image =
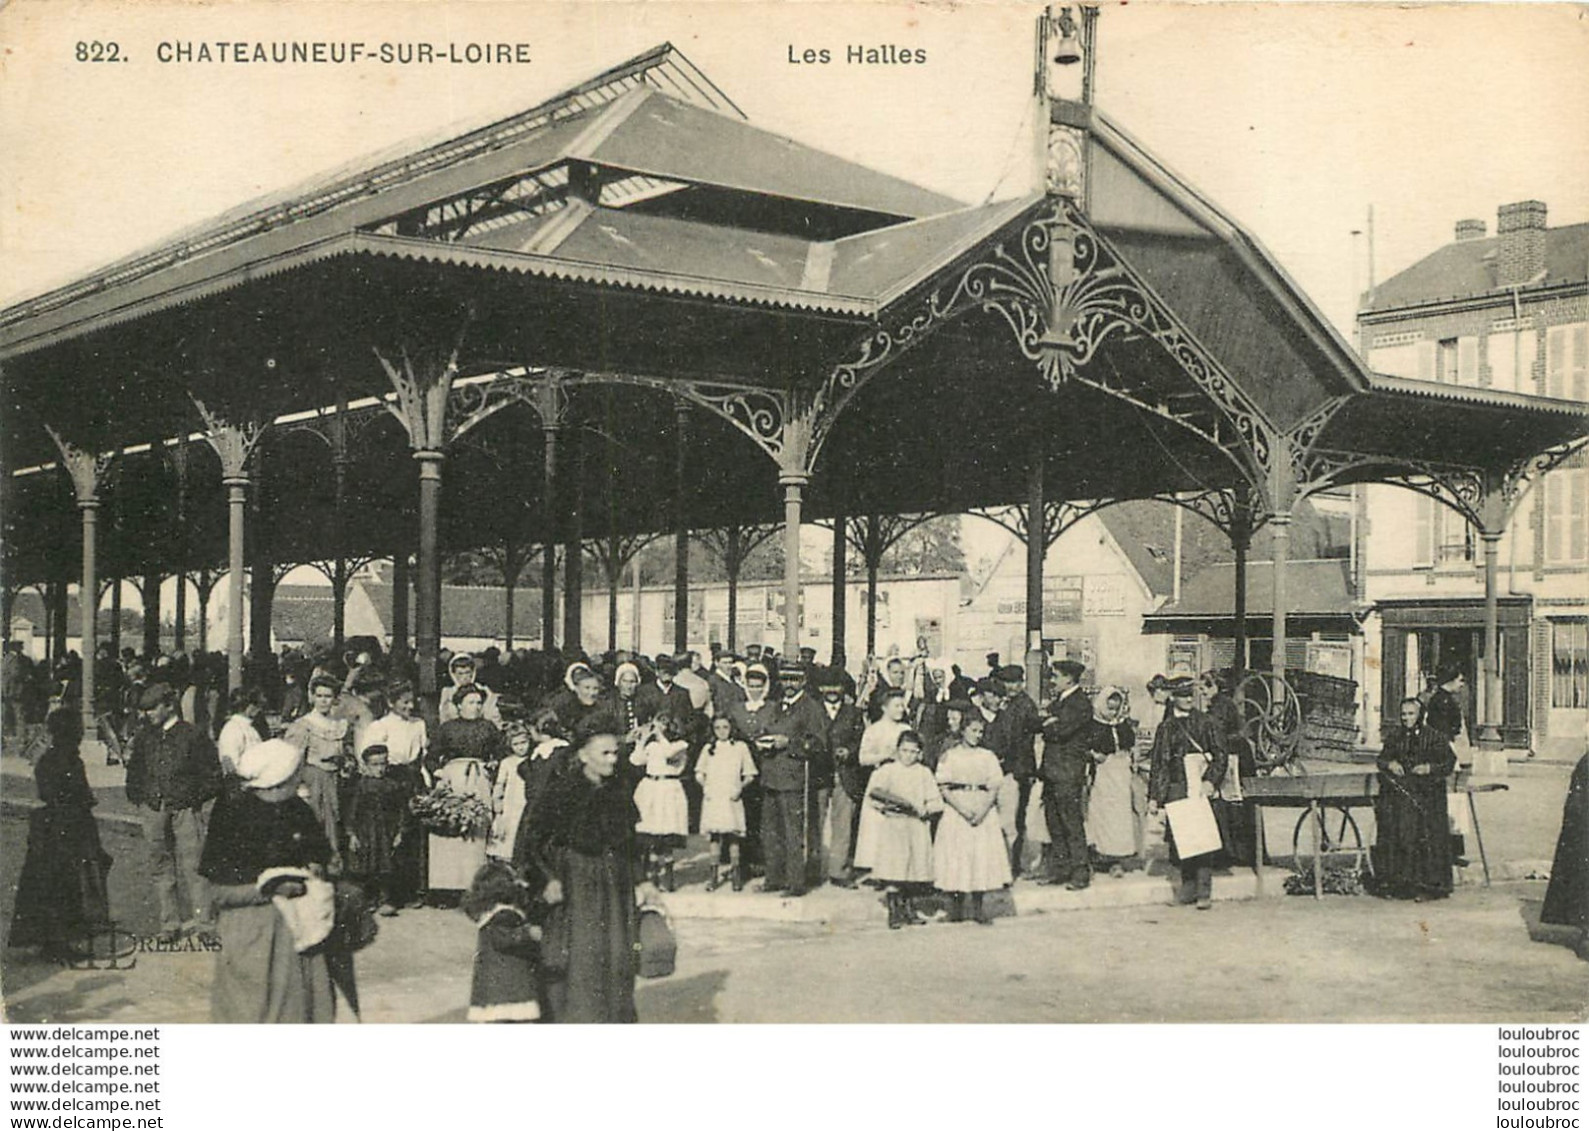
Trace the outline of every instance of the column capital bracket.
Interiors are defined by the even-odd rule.
[[[62,464],[71,479],[78,507],[86,509],[99,506],[99,483],[114,459],[114,453],[97,454],[77,447],[64,439],[53,426],[45,425],[46,430],[60,453]]]
[[[205,425],[204,438],[221,460],[223,480],[236,479],[248,480],[248,465],[257,445],[267,426],[267,422],[256,419],[238,422],[229,421],[207,407],[200,399],[189,395]]]

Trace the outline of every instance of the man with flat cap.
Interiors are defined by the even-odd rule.
[[[1064,883],[1070,890],[1082,890],[1090,885],[1091,873],[1084,822],[1086,795],[1092,760],[1089,748],[1093,718],[1092,706],[1079,686],[1086,667],[1077,661],[1065,660],[1055,664],[1056,698],[1050,703],[1042,731],[1045,743],[1041,774],[1044,785],[1044,813],[1051,841],[1047,883]]]
[[[138,807],[151,857],[150,872],[158,898],[162,938],[172,941],[184,934],[206,935],[213,932],[214,918],[207,887],[198,870],[206,832],[207,807],[222,791],[223,775],[215,746],[198,728],[178,717],[175,692],[165,684],[154,683],[143,690],[138,705],[146,722],[131,742],[126,765],[126,792],[129,801]]]

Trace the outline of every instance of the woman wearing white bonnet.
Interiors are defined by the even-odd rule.
[[[221,943],[212,995],[212,1022],[332,1022],[335,999],[325,957],[317,948],[301,951],[291,923],[277,905],[309,897],[322,881],[333,852],[318,818],[296,791],[305,753],[300,746],[279,738],[254,745],[240,756],[237,765],[242,790],[219,799],[212,814],[199,872],[210,882]],[[314,918],[293,907],[290,912],[295,920]]]

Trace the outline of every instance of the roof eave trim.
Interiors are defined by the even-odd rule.
[[[206,298],[256,280],[270,277],[328,259],[351,251],[356,235],[344,233],[269,257],[250,261],[207,278],[105,310],[90,313],[53,326],[40,333],[27,335],[29,320],[23,320],[0,330],[0,361],[20,356],[131,321]]]
[[[877,303],[863,297],[826,294],[745,282],[612,265],[552,256],[544,256],[469,247],[406,237],[377,236],[363,232],[353,237],[350,250],[375,256],[417,259],[577,281],[741,301],[761,305],[793,308],[868,318],[876,315]]]

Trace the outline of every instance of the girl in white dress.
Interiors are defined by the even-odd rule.
[[[954,896],[950,919],[961,922],[966,916],[966,896],[970,896],[971,914],[977,923],[990,924],[982,893],[1003,888],[1013,881],[1000,822],[992,814],[1004,776],[996,754],[980,745],[986,724],[980,715],[972,715],[963,728],[961,742],[941,755],[935,776],[943,797],[945,811],[938,825],[934,853],[935,887]]]
[[[743,890],[744,878],[741,863],[741,845],[747,830],[742,793],[747,784],[756,777],[757,771],[749,745],[735,736],[731,720],[725,715],[718,715],[712,722],[713,739],[703,750],[695,772],[703,791],[700,829],[719,845],[719,854],[706,890],[715,890],[721,883],[720,868],[728,863],[733,891]]]
[[[510,751],[498,766],[493,791],[493,820],[486,851],[488,858],[511,862],[518,827],[527,805],[525,782],[519,771],[532,746],[532,737],[522,723],[513,723],[504,728]]]
[[[635,829],[647,859],[648,877],[668,891],[673,891],[673,851],[682,845],[688,833],[688,804],[680,778],[687,763],[688,741],[678,736],[672,715],[661,713],[644,729],[630,757],[633,764],[644,768],[645,776],[635,788],[634,800],[640,816]]]
[[[943,811],[944,803],[932,772],[920,763],[923,741],[918,733],[909,729],[899,736],[894,759],[873,770],[863,803],[855,856],[855,867],[871,869],[870,879],[886,887],[890,928],[923,922],[915,913],[913,897],[933,882],[934,868],[929,817]]]

